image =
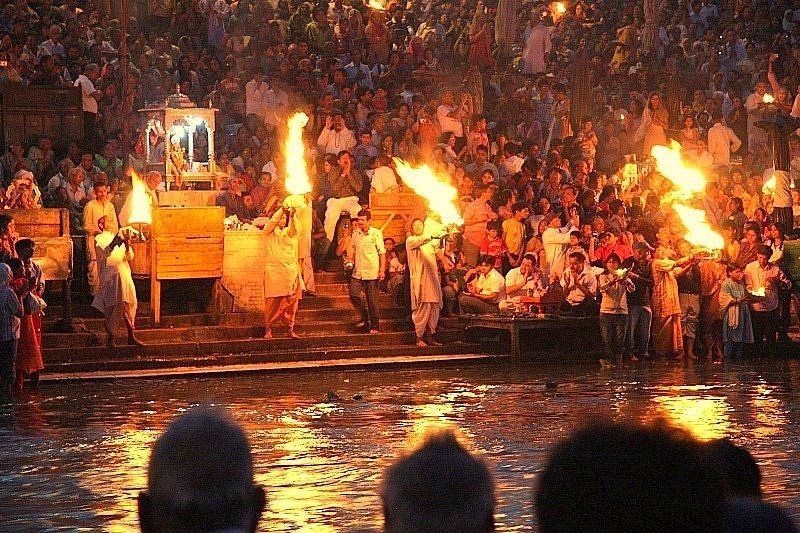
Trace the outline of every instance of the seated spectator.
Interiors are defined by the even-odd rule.
[[[540,270],[534,266],[537,258],[532,254],[526,254],[523,258],[519,267],[511,269],[505,277],[506,291],[506,299],[500,302],[499,307],[501,311],[513,313],[526,311],[527,307],[521,303],[521,298],[528,296],[540,296],[545,293],[545,288]]]
[[[429,437],[423,445],[411,454],[402,458],[388,469],[381,488],[381,497],[383,502],[384,528],[385,533],[419,533],[426,532],[449,533],[481,533],[494,531],[494,484],[486,464],[472,456],[456,439],[452,433],[442,433]]]
[[[265,505],[265,490],[254,483],[250,446],[243,430],[222,411],[203,407],[193,409],[173,422],[155,443],[148,465],[148,490],[139,494],[138,511],[141,530],[145,533],[192,531],[255,531]]]
[[[481,255],[478,260],[477,266],[478,276],[473,282],[468,283],[466,291],[459,295],[459,303],[462,313],[469,314],[478,314],[497,313],[499,309],[499,303],[505,299],[505,279],[494,267],[495,260],[487,255]]]
[[[639,427],[608,423],[601,423],[579,430],[552,451],[535,491],[535,504],[539,527],[543,533],[605,531],[720,531],[723,523],[724,488],[716,467],[705,452],[701,444],[682,431],[663,425]]]
[[[487,234],[482,243],[481,242],[480,253],[489,256],[494,260],[493,267],[502,273],[503,259],[508,257],[508,250],[503,240],[500,235],[501,231],[501,224],[498,219],[497,221],[491,221],[486,223]]]

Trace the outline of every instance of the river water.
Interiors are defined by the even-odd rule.
[[[472,449],[488,460],[496,480],[498,505],[496,516],[499,531],[535,531],[531,490],[551,446],[588,418],[603,416],[618,420],[648,421],[662,416],[691,430],[700,438],[729,437],[753,452],[763,472],[765,498],[782,504],[800,524],[800,361],[776,360],[723,368],[699,365],[689,369],[658,365],[649,369],[603,370],[590,364],[541,362],[514,366],[504,362],[407,370],[338,371],[106,382],[42,383],[37,393],[29,393],[13,404],[0,406],[0,528],[4,531],[129,531],[137,529],[136,496],[145,485],[149,448],[172,418],[199,402],[225,406],[247,431],[253,447],[257,481],[266,486],[269,502],[260,526],[263,531],[347,532],[379,531],[382,523],[377,489],[383,469],[401,452],[418,443],[430,429],[455,428]]]

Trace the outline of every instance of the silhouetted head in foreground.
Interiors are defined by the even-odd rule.
[[[761,472],[755,460],[748,450],[735,444],[725,437],[708,442],[709,451],[717,462],[728,496],[761,498]]]
[[[387,470],[381,490],[384,515],[384,530],[388,533],[481,533],[494,531],[494,485],[487,467],[484,462],[474,457],[460,445],[451,431],[431,435],[420,448],[400,459]]]
[[[248,441],[244,431],[220,410],[208,408],[196,408],[174,421],[158,439],[153,448],[148,468],[148,488],[139,495],[139,516],[141,529],[144,533],[168,532],[254,531],[265,504],[264,489],[254,484],[252,460]]]
[[[722,526],[724,503],[724,489],[714,461],[709,458],[703,446],[686,433],[663,424],[641,427],[602,423],[579,430],[554,449],[540,478],[535,496],[535,503],[540,531],[544,533],[590,531],[594,533],[632,531],[666,532],[687,531],[719,532]]]

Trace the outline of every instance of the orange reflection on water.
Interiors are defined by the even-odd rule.
[[[675,425],[688,431],[697,438],[703,440],[708,440],[726,437],[731,426],[728,412],[729,406],[725,397],[718,396],[676,395],[662,395],[651,398],[654,405],[653,418],[665,418]]]
[[[754,437],[760,439],[768,437],[772,437],[783,431],[785,425],[788,423],[785,410],[782,407],[781,401],[776,397],[771,395],[774,389],[764,384],[759,384],[754,388],[751,403],[754,409],[756,424],[753,429]]]

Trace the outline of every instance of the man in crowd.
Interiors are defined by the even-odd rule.
[[[350,255],[353,259],[353,270],[350,281],[349,292],[351,301],[361,315],[361,319],[356,325],[357,329],[374,333],[379,332],[378,293],[378,283],[384,279],[386,270],[385,266],[386,254],[383,235],[379,229],[371,226],[371,212],[363,208],[358,214],[356,227],[353,231],[350,247]]]
[[[499,312],[499,303],[506,299],[506,289],[504,277],[494,267],[495,259],[487,255],[481,255],[478,260],[476,269],[478,274],[477,278],[467,285],[467,290],[459,295],[459,304],[463,314],[486,314]]]
[[[493,513],[495,504],[494,484],[486,464],[473,456],[460,444],[452,433],[442,433],[429,436],[420,448],[399,460],[387,470],[380,492],[383,504],[384,528],[385,533],[429,532],[446,533],[488,533],[495,530]]]
[[[139,524],[143,533],[162,533],[180,531],[230,531],[255,532],[266,502],[265,490],[254,483],[253,464],[249,442],[243,430],[222,411],[206,407],[196,407],[175,420],[159,438],[154,445],[148,465],[147,490],[139,494],[138,503]]]
[[[793,285],[779,267],[768,262],[772,254],[772,249],[768,246],[764,245],[759,247],[756,256],[756,260],[746,265],[744,271],[745,288],[751,293],[764,291],[764,298],[750,303],[751,313],[755,343],[753,347],[754,355],[761,355],[761,350],[766,349],[769,353],[773,353],[775,348],[778,319],[779,291],[788,289]]]
[[[330,196],[326,203],[324,226],[327,238],[332,242],[339,218],[343,212],[349,212],[352,219],[356,218],[361,210],[361,204],[358,196],[362,194],[363,184],[363,177],[355,167],[353,159],[349,151],[344,150],[338,153],[338,168],[334,168],[334,172],[327,174],[330,180],[328,184]]]
[[[100,287],[100,281],[98,271],[95,242],[95,237],[105,230],[115,235],[119,229],[116,211],[109,198],[109,187],[106,179],[98,179],[93,185],[94,199],[85,204],[83,215],[83,225],[86,236],[87,255],[88,263],[87,268],[90,291],[92,295],[96,294]],[[104,218],[104,228],[100,227],[100,218]]]
[[[578,316],[584,316],[597,313],[597,300],[598,286],[597,279],[586,260],[586,256],[581,252],[576,251],[569,254],[568,261],[568,267],[560,278],[560,283],[566,295],[566,299],[562,306],[562,311],[566,314]]]

